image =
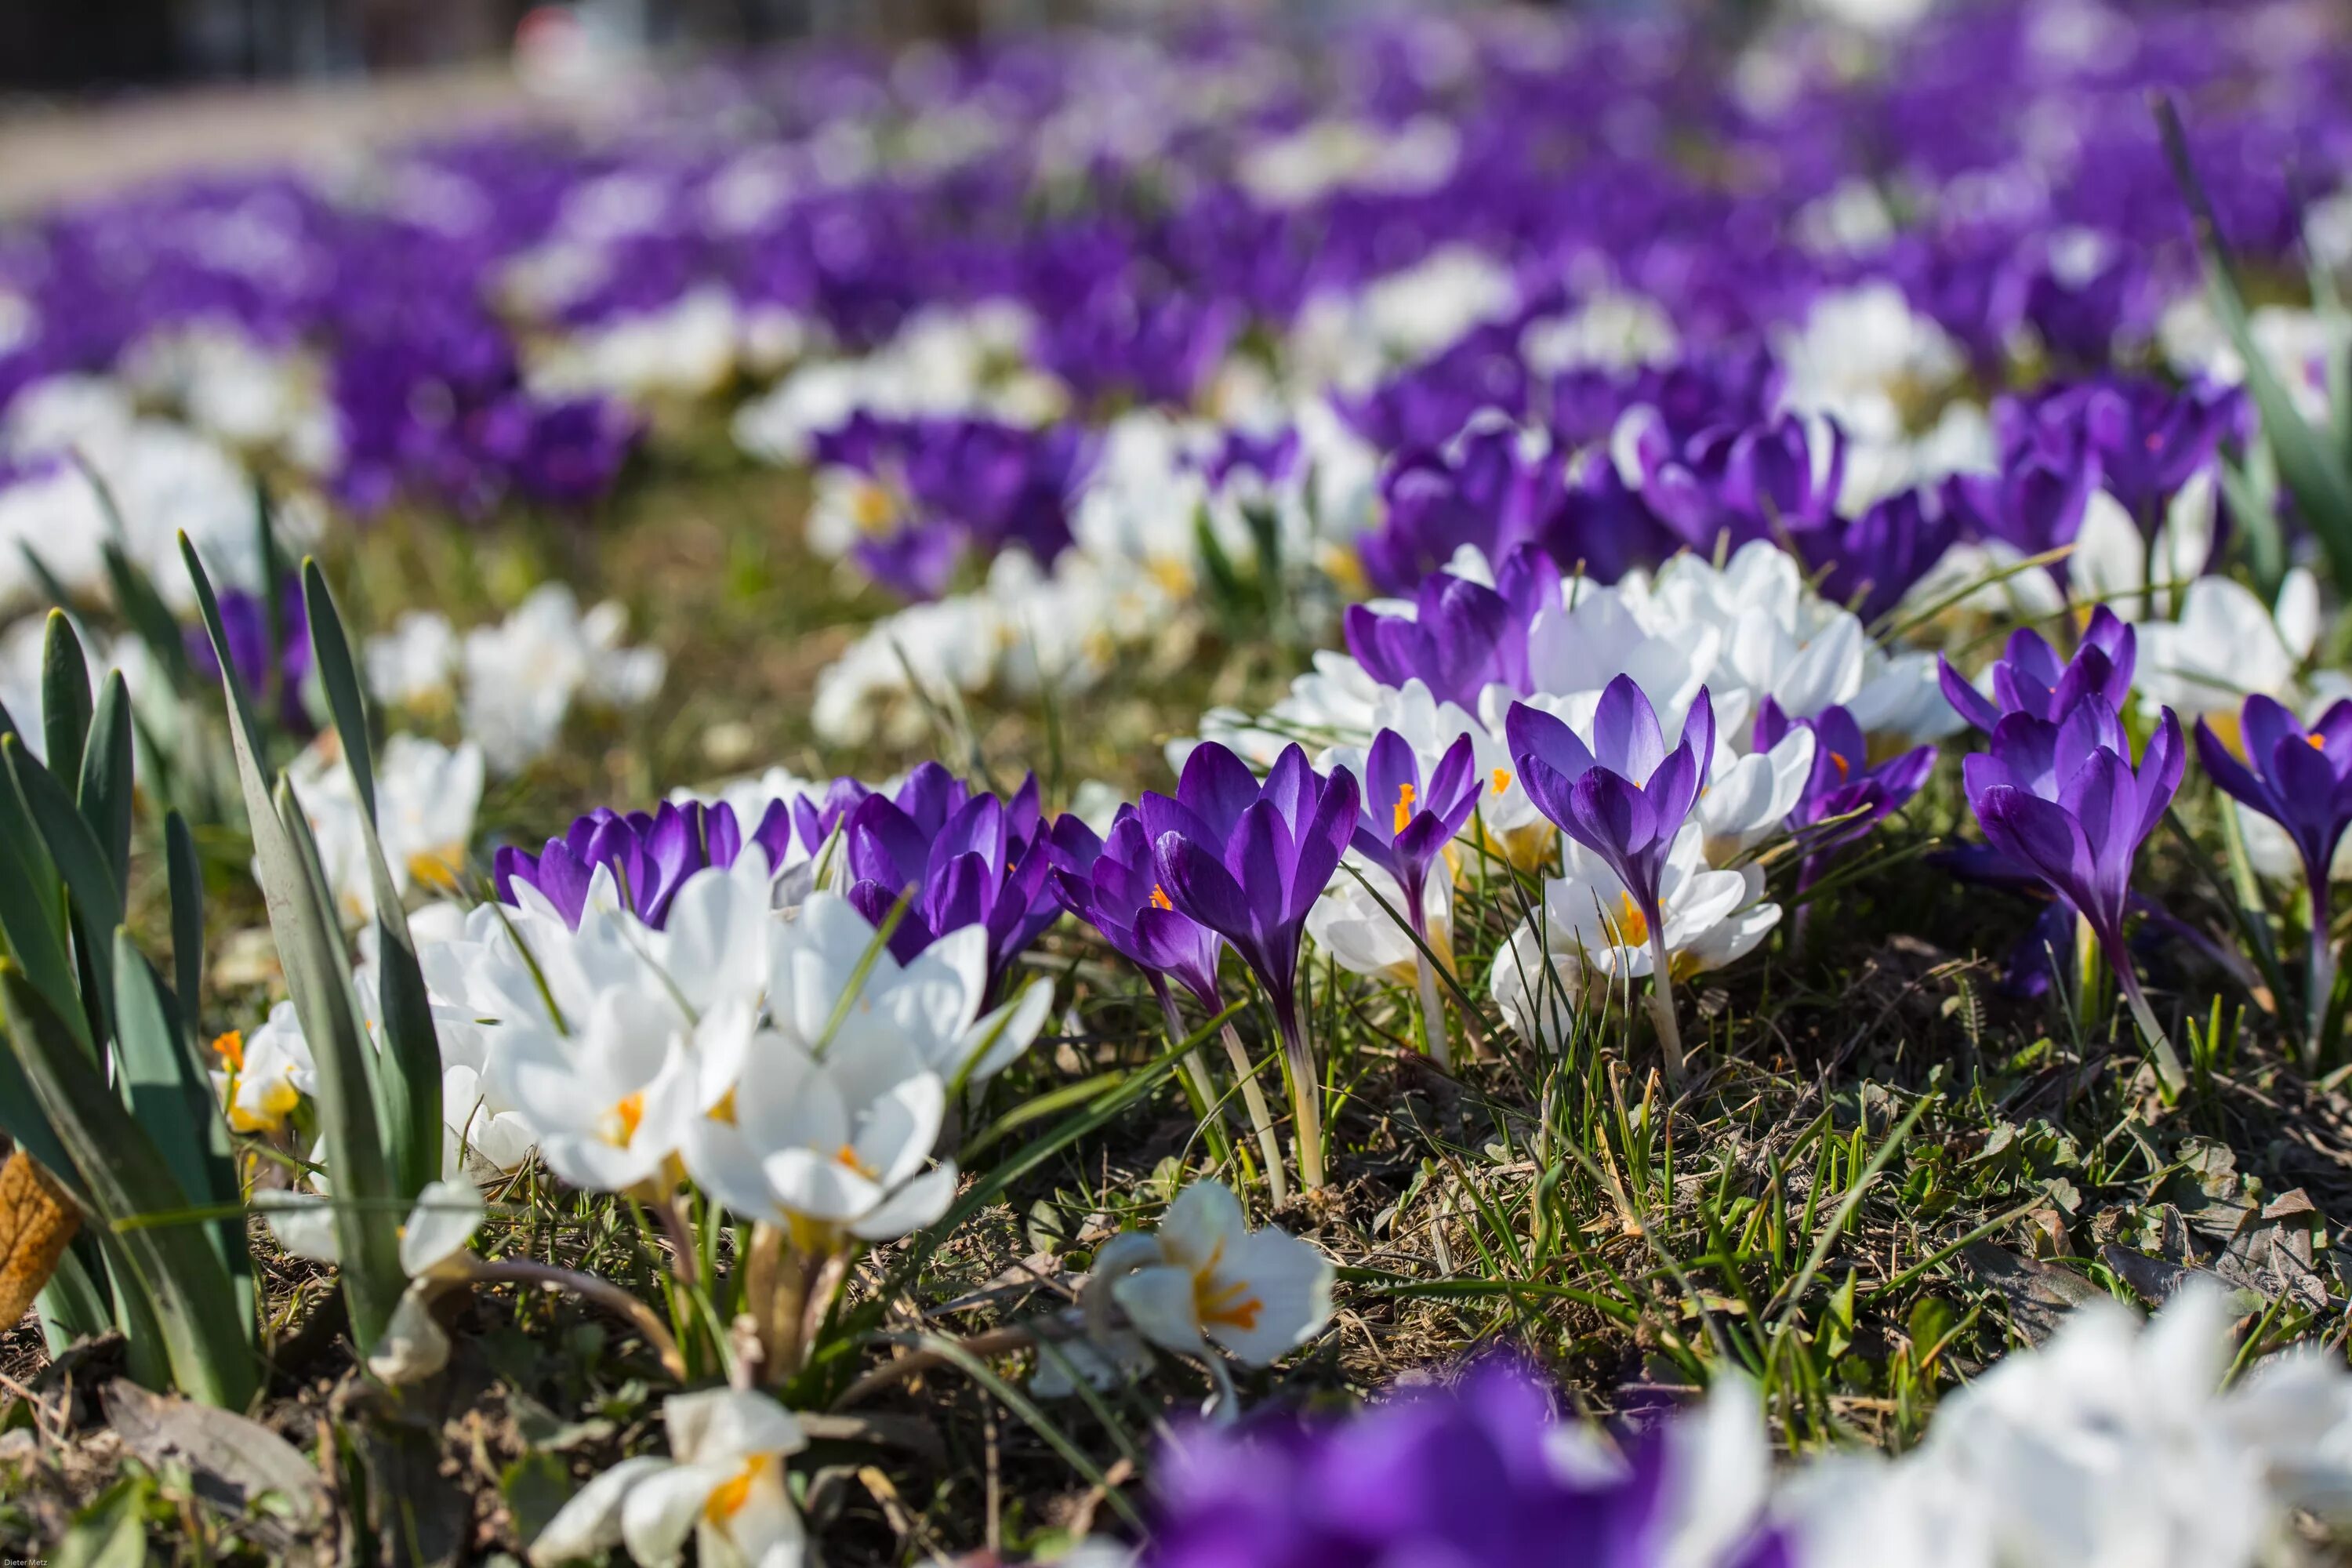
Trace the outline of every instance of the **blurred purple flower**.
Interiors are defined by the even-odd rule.
[[[261,702],[275,695],[277,722],[288,734],[307,739],[317,729],[305,701],[304,687],[311,669],[312,655],[305,605],[299,581],[288,579],[277,595],[277,623],[273,628],[268,597],[239,588],[226,588],[218,594],[220,616],[232,665],[246,689]],[[205,679],[217,681],[221,673],[217,654],[204,626],[200,623],[184,629],[184,641],[192,669]]]
[[[1654,1431],[1630,1439],[1621,1466],[1571,1464],[1564,1458],[1570,1436],[1531,1374],[1499,1358],[1472,1370],[1457,1386],[1402,1392],[1345,1420],[1312,1422],[1286,1415],[1265,1415],[1237,1426],[1198,1426],[1179,1437],[1160,1468],[1158,1510],[1142,1568],[1654,1568],[1668,1560],[1674,1535],[1673,1497],[1704,1496],[1716,1482],[1706,1474],[1675,1472],[1705,1450]],[[1791,1568],[1790,1543],[1764,1527],[1707,1559],[1717,1568]]]

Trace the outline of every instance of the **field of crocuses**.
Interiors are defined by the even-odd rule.
[[[26,216],[0,229],[0,1548],[56,1562],[1032,1563],[1174,1568],[2253,1568],[2352,1561],[2352,986],[2336,952],[2352,795],[2352,16],[2323,0],[1830,0],[1744,18],[1485,10],[1169,15],[1157,24],[673,66],[520,121],[268,171],[200,173]]]

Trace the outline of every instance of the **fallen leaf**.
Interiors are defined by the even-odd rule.
[[[1991,1288],[2003,1298],[2011,1321],[2033,1343],[2048,1338],[2074,1307],[2105,1294],[2092,1280],[2072,1269],[2014,1254],[1989,1242],[1978,1242],[1963,1249],[1957,1259],[1977,1283]]]
[[[271,1429],[236,1413],[152,1393],[120,1377],[107,1385],[103,1399],[108,1420],[127,1448],[153,1468],[173,1458],[187,1466],[199,1496],[233,1516],[244,1514],[256,1498],[271,1493],[281,1500],[288,1518],[299,1528],[309,1526],[322,1518],[327,1504],[319,1473],[299,1451]]]
[[[0,1331],[20,1321],[50,1279],[80,1225],[80,1214],[62,1187],[27,1152],[16,1148],[0,1166]]]

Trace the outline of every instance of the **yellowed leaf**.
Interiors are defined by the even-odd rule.
[[[79,1226],[80,1215],[67,1193],[22,1149],[13,1151],[0,1168],[0,1329],[12,1326],[24,1316],[53,1274]]]

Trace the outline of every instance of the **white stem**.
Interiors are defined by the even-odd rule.
[[[1663,1053],[1669,1086],[1679,1094],[1687,1082],[1687,1072],[1674,1001],[1670,957],[1664,947],[1660,920],[1651,923],[1650,942],[1654,971],[1651,1009]]]
[[[1450,1073],[1453,1069],[1452,1051],[1444,1016],[1443,1000],[1434,968],[1424,952],[1416,956],[1418,989],[1429,1055],[1440,1069]]]
[[[1232,1023],[1228,1020],[1220,1030],[1223,1043],[1240,1084],[1245,1106],[1267,1171],[1270,1200],[1276,1210],[1287,1204],[1287,1180],[1271,1108],[1265,1096],[1247,1051]]]

